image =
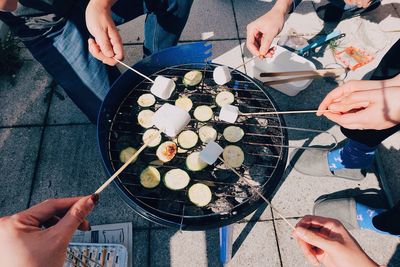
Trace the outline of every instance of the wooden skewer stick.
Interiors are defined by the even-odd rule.
[[[123,62],[119,60],[114,58],[115,61],[124,66],[130,70],[143,77],[153,83],[155,83],[155,81],[150,78],[149,77],[134,69],[128,65]]]
[[[250,113],[241,113],[238,115],[247,116],[263,115],[267,115],[284,114],[295,114],[308,113],[312,113],[323,112],[321,113],[329,112],[333,112],[330,110],[301,110],[297,111],[280,111],[268,112]]]
[[[287,220],[285,216],[283,216],[281,212],[274,207],[271,203],[258,189],[254,187],[248,179],[244,177],[233,168],[226,163],[222,157],[219,157],[220,160],[232,171],[241,179],[251,188],[270,206],[288,225],[293,231],[296,231],[295,227]]]
[[[130,163],[134,161],[134,159],[138,157],[139,155],[149,144],[150,143],[161,133],[161,131],[157,131],[157,132],[151,135],[137,151],[136,153],[129,158],[127,162],[118,169],[105,183],[96,190],[95,194],[99,194],[106,188],[107,188],[114,179],[127,168]]]
[[[246,61],[242,64],[238,66],[231,70],[234,71],[245,65],[246,65],[250,62],[254,60],[254,59],[258,57],[259,56],[253,56],[253,57]]]

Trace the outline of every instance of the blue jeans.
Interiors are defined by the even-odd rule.
[[[89,52],[87,42],[90,35],[87,29],[84,16],[87,2],[78,0],[70,14],[65,24],[52,29],[32,40],[24,40],[24,43],[33,55],[53,77],[58,84],[62,87],[74,102],[87,116],[95,124],[102,101],[108,92],[112,83],[120,74],[116,67],[107,66],[93,57]],[[127,22],[141,15],[146,14],[144,52],[147,55],[177,44],[188,17],[193,0],[120,0],[112,7],[113,18],[117,25]]]

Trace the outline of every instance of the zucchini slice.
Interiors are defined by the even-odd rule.
[[[144,143],[155,134],[159,131],[156,129],[149,129],[145,131],[143,135],[142,140]],[[154,147],[158,146],[161,142],[161,135],[162,134],[158,133],[157,137],[156,137],[147,145],[150,147]]]
[[[213,115],[213,111],[212,110],[209,106],[203,105],[196,107],[196,109],[194,111],[194,117],[199,121],[203,122],[207,121],[211,119]]]
[[[159,160],[163,162],[168,162],[172,160],[175,156],[177,152],[177,147],[176,143],[169,141],[162,143],[158,148],[156,152],[156,154]]]
[[[132,147],[128,147],[124,149],[120,152],[119,158],[122,163],[126,163],[137,151],[138,150]],[[137,159],[137,156],[136,158],[129,164],[133,164]]]
[[[166,187],[172,190],[180,190],[184,188],[188,185],[190,181],[190,177],[187,172],[181,169],[172,169],[166,173],[163,180]]]
[[[140,182],[142,186],[148,189],[151,189],[156,187],[159,185],[161,178],[160,172],[156,168],[152,166],[149,166],[141,172],[140,177]]]
[[[200,159],[200,152],[192,152],[186,159],[186,166],[189,170],[194,171],[200,171],[207,167],[208,165],[208,164]]]
[[[203,77],[202,73],[200,71],[196,70],[194,70],[187,72],[184,76],[183,80],[183,84],[186,86],[194,86],[198,85],[201,81]]]
[[[138,122],[141,126],[145,128],[149,128],[153,126],[153,120],[154,112],[150,110],[142,110],[138,115]]]
[[[142,107],[149,107],[154,105],[156,101],[156,100],[153,94],[147,93],[142,95],[138,98],[137,103]]]
[[[177,106],[189,112],[192,108],[193,106],[193,102],[187,96],[183,96],[179,98],[175,101],[175,106]]]
[[[233,93],[232,93],[228,91],[223,91],[219,93],[218,93],[216,97],[216,102],[218,106],[222,107],[226,105],[232,104],[234,101],[234,97]]]
[[[197,144],[198,140],[199,139],[197,134],[194,132],[190,130],[186,130],[182,132],[181,132],[178,137],[178,145],[184,149],[189,149],[193,147]]]
[[[217,132],[213,127],[206,125],[199,128],[199,131],[198,131],[200,139],[203,143],[207,143],[211,141],[216,141],[217,137]]]
[[[230,145],[226,147],[225,146],[223,153],[223,158],[224,160],[227,164],[228,165],[233,168],[237,168],[241,166],[243,164],[244,160],[244,154],[243,150],[239,147],[234,145]]]
[[[235,126],[230,126],[226,128],[225,127],[223,134],[224,137],[228,142],[235,143],[241,140],[245,134],[242,128]]]
[[[211,202],[212,198],[212,194],[210,189],[207,185],[200,183],[196,183],[189,188],[188,194],[190,201],[194,204],[199,207],[201,207],[205,206]]]

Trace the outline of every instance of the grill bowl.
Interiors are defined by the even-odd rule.
[[[155,159],[155,148],[147,148],[136,163],[128,167],[113,183],[119,194],[130,207],[147,219],[156,223],[185,230],[201,230],[219,227],[233,223],[245,217],[258,208],[263,202],[246,184],[240,183],[235,174],[225,168],[222,163],[215,167],[211,166],[200,172],[188,172],[192,180],[189,186],[196,182],[202,182],[210,186],[213,193],[213,200],[208,206],[201,208],[194,206],[188,199],[187,190],[171,191],[161,183],[157,188],[151,190],[143,188],[139,183],[139,175],[149,162]],[[151,84],[126,71],[115,83],[104,101],[98,123],[98,139],[103,161],[108,174],[112,174],[122,165],[118,159],[119,152],[128,145],[139,147],[141,143],[141,134],[146,130],[136,123],[136,117],[140,109],[135,102],[141,94],[148,92]],[[207,63],[198,63],[169,66],[159,66],[158,70],[147,68],[144,64],[139,70],[149,75],[154,74],[153,78],[158,74],[177,79],[177,90],[168,101],[157,101],[156,107],[166,102],[173,102],[181,94],[189,95],[194,103],[191,116],[195,107],[202,104],[215,105],[215,94],[222,90],[231,90],[235,95],[236,103],[242,112],[274,111],[276,106],[274,102],[258,83],[242,73],[234,71],[232,81],[222,88],[212,82],[212,70],[219,65]],[[242,118],[235,124],[243,128],[246,133],[245,137],[238,144],[246,154],[243,167],[236,169],[242,174],[260,184],[259,188],[266,197],[272,196],[282,176],[287,160],[287,136],[283,119],[277,115],[257,119],[251,118]],[[201,70],[205,78],[203,83],[196,88],[185,88],[182,84],[182,78],[185,73],[194,69]],[[189,154],[178,154],[174,160],[159,168],[162,174],[173,167],[184,168],[184,159]],[[216,117],[206,124],[213,126],[219,133],[218,143],[223,147],[229,144],[221,136],[223,129],[230,124],[220,122]],[[202,125],[192,120],[188,127],[196,130]],[[202,149],[200,144],[187,153]],[[214,116],[219,113],[219,107],[214,107]],[[169,140],[163,136],[163,141]]]

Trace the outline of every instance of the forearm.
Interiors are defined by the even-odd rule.
[[[284,16],[286,16],[292,9],[293,0],[277,0],[271,11],[277,12]],[[299,2],[301,2],[298,0],[294,0],[294,1]]]
[[[0,11],[10,12],[13,11],[17,8],[17,4],[19,2],[16,0],[0,0]]]
[[[94,4],[100,8],[110,9],[111,8],[113,4],[117,2],[117,0],[90,0],[90,3]]]

